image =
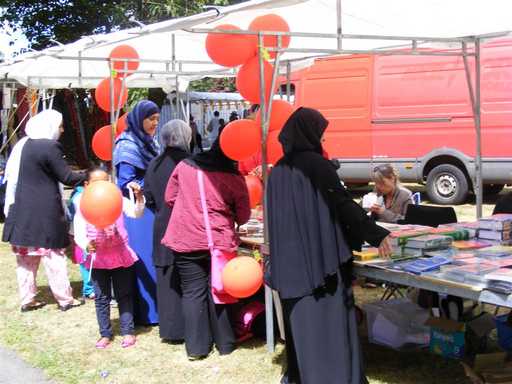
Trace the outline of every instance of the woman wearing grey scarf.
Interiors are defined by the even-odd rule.
[[[178,276],[174,269],[174,257],[172,251],[160,243],[167,227],[171,214],[171,210],[164,200],[165,190],[169,179],[177,164],[189,156],[190,143],[192,138],[192,131],[185,121],[179,120],[172,120],[161,128],[160,137],[164,152],[150,162],[146,173],[144,183],[144,191],[147,206],[155,213],[155,218],[153,236],[153,261],[156,269],[157,279],[157,295],[159,318],[160,336],[163,342],[182,342],[184,337],[184,323],[181,305],[181,291]]]

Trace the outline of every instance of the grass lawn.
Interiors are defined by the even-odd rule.
[[[120,336],[115,340],[112,348],[102,351],[95,350],[94,345],[98,335],[93,302],[89,302],[84,306],[64,313],[57,310],[56,305],[48,289],[43,267],[40,268],[39,283],[42,297],[52,304],[39,311],[20,314],[15,273],[15,260],[6,244],[1,244],[0,252],[0,344],[16,351],[20,356],[33,365],[41,368],[58,383],[174,383],[271,384],[279,383],[285,359],[284,346],[279,344],[274,354],[268,354],[262,341],[253,341],[242,344],[232,355],[222,357],[215,353],[204,361],[188,362],[183,346],[175,346],[160,343],[157,327],[137,328],[138,342],[135,348],[124,350],[120,347]],[[416,384],[424,383],[453,384],[468,382],[459,363],[433,356],[426,351],[400,352],[368,344],[362,336],[367,372],[371,383]],[[356,296],[359,304],[377,299],[382,291],[357,289]],[[79,270],[70,263],[69,270],[76,297],[80,294]],[[474,206],[468,205],[457,208],[460,221],[474,219]],[[114,328],[118,333],[117,308],[113,308]],[[487,205],[486,212],[491,210],[493,206]]]

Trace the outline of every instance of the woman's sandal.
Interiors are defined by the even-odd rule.
[[[95,346],[97,350],[98,349],[105,349],[110,346],[112,340],[106,337],[102,337],[97,341]]]
[[[59,305],[58,307],[60,310],[64,312],[76,307],[78,307],[85,304],[85,300],[80,300],[74,299],[72,303],[62,306]]]
[[[128,348],[134,346],[136,343],[136,337],[133,335],[127,335],[123,337],[123,339],[121,345],[122,348]]]
[[[34,300],[29,303],[21,306],[21,312],[27,312],[39,309],[43,307],[48,303],[41,301]]]

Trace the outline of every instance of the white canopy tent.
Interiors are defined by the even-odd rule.
[[[200,78],[206,74],[222,76],[233,75],[233,71],[212,64],[204,49],[205,34],[192,31],[207,28],[211,29],[220,24],[230,23],[246,29],[254,17],[271,12],[281,15],[287,20],[294,35],[289,49],[281,55],[281,61],[339,52],[340,47],[347,53],[406,44],[411,41],[402,37],[419,37],[416,41],[455,43],[454,37],[472,36],[512,30],[512,3],[506,0],[395,0],[391,1],[373,0],[342,0],[339,10],[337,0],[254,0],[231,6],[216,8],[200,14],[107,34],[88,36],[68,45],[51,47],[40,52],[31,52],[17,57],[13,62],[0,66],[0,77],[17,81],[23,85],[41,88],[94,88],[101,79],[110,75],[108,65],[104,62],[112,48],[122,42],[126,42],[135,48],[143,60],[137,73],[129,77],[127,87],[163,87],[167,92],[177,87],[175,74],[179,74],[180,90],[186,89],[189,80]],[[343,35],[337,36],[338,28]],[[363,34],[367,39],[358,39]],[[368,38],[374,34],[376,39]]]
[[[219,76],[234,75],[234,71],[211,64],[204,48],[205,33],[221,24],[230,23],[245,29],[256,16],[274,12],[285,18],[290,25],[292,41],[288,49],[278,49],[273,80],[275,84],[279,68],[284,64],[288,74],[294,65],[308,65],[311,57],[322,55],[356,53],[452,55],[462,56],[466,65],[468,88],[473,105],[477,146],[475,161],[475,192],[477,196],[477,217],[481,216],[482,194],[480,128],[480,39],[504,35],[512,28],[512,2],[505,0],[395,0],[391,1],[373,0],[253,0],[233,6],[212,9],[200,14],[110,34],[87,37],[69,45],[50,48],[41,52],[27,54],[9,65],[0,66],[0,77],[36,88],[95,87],[100,80],[111,75],[107,58],[112,48],[121,43],[131,44],[142,58],[138,72],[129,77],[126,83],[127,87],[161,87],[168,91],[175,89],[183,91],[191,80],[205,76]],[[266,181],[266,140],[271,106],[262,103],[262,133],[263,176]],[[267,335],[269,348],[273,348],[272,313],[272,294],[267,286]],[[264,35],[272,34],[280,36],[285,34],[267,31],[257,33],[260,46]],[[424,44],[451,50],[418,50]],[[260,78],[262,78],[263,58],[260,50]],[[116,115],[111,113],[111,122],[116,122]],[[265,245],[269,237],[265,233]],[[397,52],[396,46],[404,48]]]

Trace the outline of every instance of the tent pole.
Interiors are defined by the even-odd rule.
[[[342,50],[342,41],[343,37],[342,32],[342,3],[341,5],[342,0],[337,0],[336,4],[337,18],[337,48],[338,50]]]
[[[82,67],[82,51],[81,49],[78,53],[79,60],[78,61],[78,84],[81,88],[82,84],[82,72],[83,74]]]
[[[476,156],[475,167],[476,181],[475,185],[476,203],[477,203],[476,210],[477,219],[481,219],[482,215],[483,192],[482,171],[482,164],[481,141],[481,39],[477,37],[475,41],[475,111],[474,116],[475,120],[476,140]]]
[[[179,89],[179,77],[177,76],[175,77],[176,95],[176,119],[180,119],[181,101],[181,99]]]
[[[261,144],[262,154],[262,174],[264,186],[263,206],[264,224],[264,243],[262,247],[262,256],[265,258],[269,257],[269,243],[268,220],[268,203],[266,193],[266,189],[268,177],[267,150],[266,137],[267,139],[267,105],[265,85],[263,50],[263,35],[258,32],[258,49],[259,69],[260,91],[260,101],[262,140]],[[274,352],[275,346],[273,316],[273,300],[271,288],[265,284],[265,296],[266,334],[267,348],[269,352]]]
[[[291,98],[291,64],[288,60],[286,67],[286,90],[287,102],[290,102]]]
[[[111,172],[112,182],[116,183],[116,173],[113,158],[114,149],[115,141],[115,116],[114,103],[115,105],[114,96],[114,65],[113,60],[109,61],[110,75],[110,85],[109,89],[110,93],[110,112],[111,134],[112,155],[111,164]]]

